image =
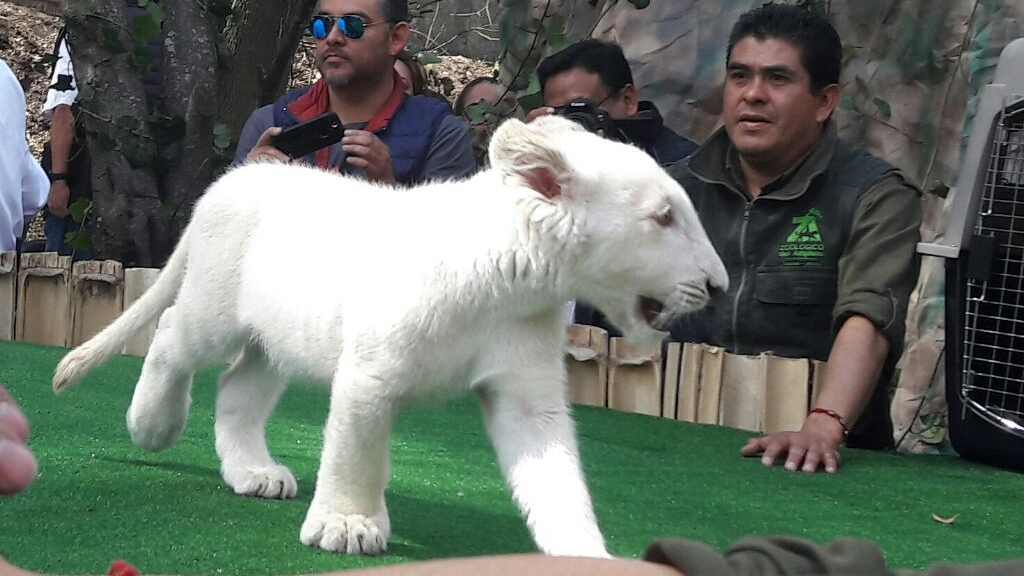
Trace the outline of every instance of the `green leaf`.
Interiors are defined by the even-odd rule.
[[[455,89],[455,85],[451,78],[445,77],[441,79],[442,90],[445,96],[451,96]]]
[[[148,49],[145,45],[135,46],[130,57],[132,66],[138,71],[143,73],[150,70],[153,67],[154,61]]]
[[[416,59],[419,63],[425,66],[442,62],[441,58],[437,53],[430,51],[425,51],[417,53]]]
[[[151,40],[159,37],[161,33],[160,24],[148,13],[134,17],[132,30],[135,41],[140,47],[144,47]]]
[[[572,42],[566,35],[565,22],[562,16],[556,15],[549,18],[548,23],[543,31],[547,45],[552,52],[560,51],[569,46]]]
[[[935,413],[930,413],[920,416],[921,423],[927,427],[937,426],[937,425],[941,424],[943,418],[943,414],[939,412],[933,412]]]
[[[883,99],[877,97],[873,97],[872,102],[876,104],[880,113],[887,117],[891,116],[891,107],[889,103]]]
[[[217,148],[222,150],[230,147],[232,140],[231,128],[226,123],[218,123],[213,126],[214,146]]]
[[[535,74],[530,76],[529,82],[525,90],[526,93],[541,93],[541,87],[539,77]]]
[[[856,110],[856,105],[853,98],[848,95],[842,97],[841,102],[840,100],[839,108],[843,110]]]
[[[90,233],[86,231],[81,231],[77,232],[70,232],[65,235],[65,242],[67,246],[75,250],[90,250],[93,246]]]
[[[945,438],[946,434],[944,429],[938,426],[934,426],[923,430],[918,434],[921,441],[927,444],[940,444]]]
[[[166,14],[162,7],[158,4],[154,3],[150,3],[146,9],[146,14],[156,23],[158,27],[162,25],[166,19]]]
[[[483,109],[485,114],[499,117],[502,116],[503,110],[496,105],[486,101],[482,101],[480,105]]]
[[[92,201],[84,198],[80,198],[69,205],[68,209],[70,214],[75,222],[82,223],[85,219],[92,206]]]
[[[117,54],[125,53],[127,51],[122,43],[117,30],[110,25],[102,27],[100,43],[103,48],[110,52]]]
[[[538,91],[536,92],[528,93],[523,95],[518,98],[519,105],[525,110],[530,111],[543,105],[543,101],[542,94]]]
[[[627,0],[632,4],[638,9],[642,9],[647,8],[650,4],[650,0]]]
[[[480,125],[486,123],[485,112],[484,108],[481,103],[482,101],[468,105],[464,110],[464,116],[470,125]]]
[[[844,62],[848,60],[854,56],[856,52],[856,50],[853,46],[845,45],[842,48],[842,59]]]

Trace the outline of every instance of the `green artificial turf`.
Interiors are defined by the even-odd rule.
[[[297,474],[300,494],[294,501],[272,501],[236,496],[222,483],[214,450],[212,424],[217,368],[196,375],[189,426],[178,444],[161,453],[146,453],[131,444],[123,419],[140,366],[140,359],[119,356],[92,373],[80,386],[57,398],[51,393],[49,377],[63,350],[16,343],[0,343],[0,381],[13,393],[32,422],[31,445],[40,460],[41,474],[27,492],[0,500],[0,554],[23,568],[62,574],[102,573],[113,559],[124,558],[149,573],[216,574],[295,574],[430,558],[533,551],[533,544],[505,489],[474,403],[468,399],[410,410],[399,418],[392,442],[393,477],[387,493],[394,531],[386,555],[366,559],[326,553],[300,545],[297,534],[314,487],[327,394],[309,384],[291,387],[268,425],[272,453]],[[840,475],[790,473],[737,455],[748,433],[583,407],[576,411],[582,455],[600,523],[612,554],[637,557],[653,537],[680,536],[703,540],[719,547],[750,534],[791,534],[822,542],[838,536],[864,536],[880,543],[892,567],[922,567],[934,561],[968,562],[1009,558],[1024,554],[1023,476],[943,456],[915,457],[847,450]],[[931,514],[957,518],[951,526],[934,521]]]

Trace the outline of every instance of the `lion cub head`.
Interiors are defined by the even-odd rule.
[[[571,235],[552,244],[571,247],[563,260],[566,269],[558,272],[570,278],[575,296],[598,306],[635,344],[650,345],[663,338],[674,316],[703,307],[710,298],[710,290],[726,290],[729,281],[724,265],[711,244],[684,189],[650,157],[637,147],[604,139],[561,117],[545,116],[526,124],[514,119],[501,124],[492,139],[489,151],[492,168],[502,173],[508,183],[528,188],[550,205],[549,219],[571,222],[571,226],[539,227],[552,233]]]

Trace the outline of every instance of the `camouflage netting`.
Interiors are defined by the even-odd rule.
[[[932,241],[942,231],[949,187],[953,184],[979,89],[991,80],[999,54],[1010,40],[1024,35],[1024,2],[1009,0],[896,1],[892,0],[799,1],[827,12],[844,42],[843,102],[837,116],[843,137],[890,161],[915,179],[925,192],[923,238]],[[624,0],[514,0],[502,2],[501,32],[509,54],[502,62],[501,79],[517,89],[527,89],[526,81],[512,82],[518,70],[532,70],[550,33],[534,36],[541,22],[550,27],[562,17],[569,38],[599,37],[621,43],[630,62],[642,97],[655,101],[673,129],[701,141],[715,129],[720,108],[726,40],[737,15],[762,3],[758,0],[654,0],[643,10]],[[892,411],[901,450],[917,452],[948,451],[944,375],[940,361],[944,345],[943,261],[925,257],[908,316],[907,342]]]

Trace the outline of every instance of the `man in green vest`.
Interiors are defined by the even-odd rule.
[[[751,439],[740,451],[745,456],[760,455],[765,466],[783,459],[788,470],[835,472],[839,465],[838,446],[891,449],[893,441],[888,405],[888,382],[902,346],[907,302],[920,266],[915,250],[921,216],[919,193],[895,167],[839,140],[832,116],[840,97],[841,42],[827,19],[792,5],[772,4],[742,14],[729,37],[721,129],[688,159],[673,166],[670,172],[685,187],[730,274],[729,291],[715,295],[708,313],[712,342],[734,353],[751,355],[769,351],[779,356],[828,360],[827,375],[802,429]]]

